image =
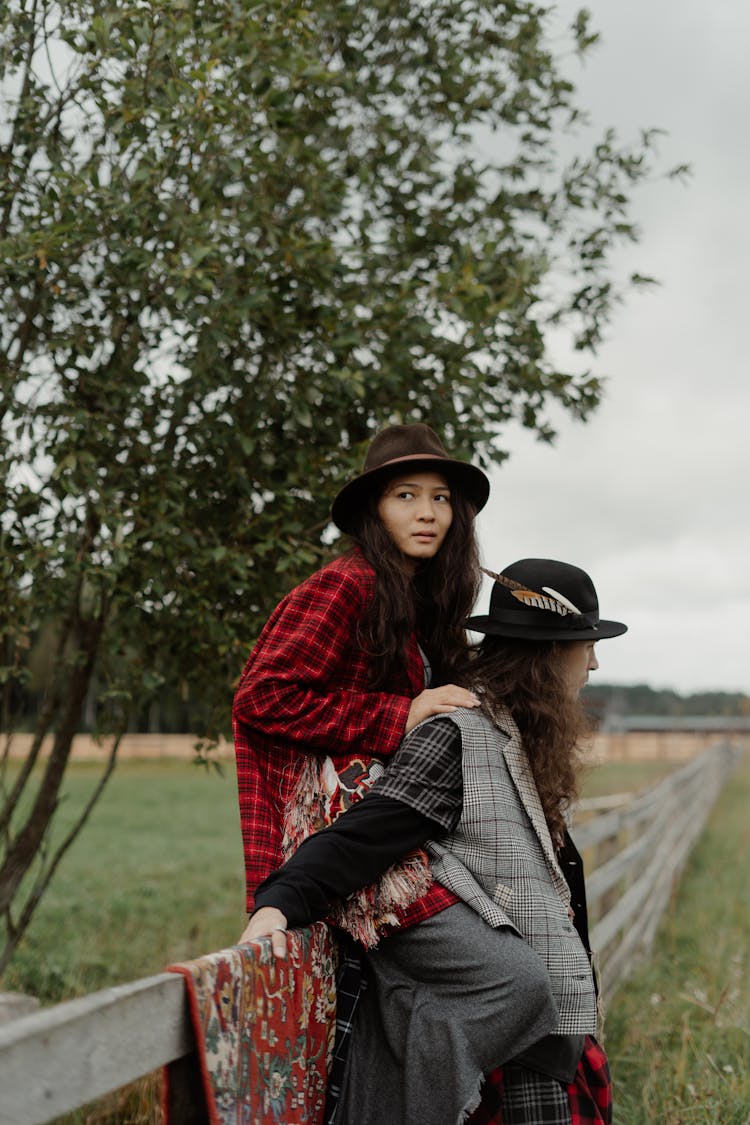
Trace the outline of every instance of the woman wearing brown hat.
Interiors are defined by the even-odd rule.
[[[272,613],[246,664],[234,699],[233,723],[249,912],[253,909],[255,888],[312,832],[330,823],[369,788],[405,735],[426,717],[478,705],[475,694],[454,682],[454,670],[467,658],[465,620],[474,603],[480,578],[473,517],[486,503],[490,484],[481,469],[450,457],[435,433],[425,424],[391,425],[372,439],[362,473],[342,488],[332,506],[332,520],[354,542],[354,547],[291,592]],[[338,905],[329,918],[367,947],[386,929],[425,921],[458,901],[458,896],[433,880],[425,852],[419,849],[383,873],[381,878]],[[503,1029],[503,1041],[529,1042],[553,1024],[553,1006],[543,967],[531,959],[522,941],[509,939],[502,986],[525,996],[516,1023]],[[349,976],[339,983],[340,997],[359,994],[354,955],[342,959]],[[348,1021],[342,1017],[337,1024],[345,1036]]]
[[[626,632],[625,624],[600,619],[595,589],[587,573],[574,566],[548,559],[524,559],[496,575],[488,614],[468,620],[467,625],[485,636],[458,677],[480,695],[481,707],[429,719],[411,733],[371,792],[332,827],[307,841],[291,861],[257,890],[258,911],[247,930],[248,938],[271,934],[274,951],[283,956],[286,940],[279,927],[305,925],[324,914],[329,902],[374,877],[406,847],[428,846],[434,877],[462,901],[415,928],[393,934],[368,952],[369,985],[358,1014],[338,1122],[449,1124],[465,1120],[476,1124],[585,1125],[611,1121],[611,1089],[606,1057],[596,1042],[597,998],[590,962],[582,865],[566,828],[565,813],[576,794],[579,742],[586,726],[578,693],[597,664],[594,642]],[[557,1011],[552,1033],[513,1056],[471,1054],[457,1030],[478,1020],[492,1042],[495,1022],[514,1019],[514,997],[497,1000],[494,1013],[482,1002],[481,983],[496,972],[495,947],[508,934],[520,935],[546,967]],[[486,1084],[482,1103],[473,1115],[480,1077],[501,1065]],[[469,916],[482,922],[478,933]]]
[[[409,730],[426,717],[477,703],[471,692],[452,683],[453,670],[466,653],[465,619],[474,602],[480,576],[473,518],[488,500],[489,482],[481,469],[450,457],[435,433],[425,424],[390,425],[372,439],[362,473],[343,487],[332,504],[332,520],[354,542],[351,549],[311,576],[282,600],[264,627],[241,675],[232,711],[244,853],[248,910],[252,910],[255,887],[313,830],[329,822],[363,793]],[[381,911],[409,910],[422,919],[454,898],[432,882],[426,863],[415,857],[381,891]],[[341,920],[357,937],[361,918],[371,927],[371,911],[360,911],[354,902]]]

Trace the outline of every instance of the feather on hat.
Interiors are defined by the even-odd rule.
[[[473,616],[467,620],[466,627],[475,632],[518,639],[558,641],[575,640],[598,640],[618,636],[627,631],[627,626],[620,622],[600,619],[597,594],[591,578],[585,571],[573,565],[550,559],[523,559],[507,567],[499,574],[484,570],[494,580],[488,614]]]

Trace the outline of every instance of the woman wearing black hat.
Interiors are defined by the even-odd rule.
[[[291,592],[278,606],[261,633],[242,674],[233,704],[233,723],[245,863],[248,911],[253,909],[256,886],[288,857],[310,833],[330,823],[369,788],[406,733],[427,717],[479,704],[473,692],[455,683],[454,670],[467,658],[465,619],[475,600],[480,576],[473,518],[488,500],[489,482],[481,469],[449,457],[438,437],[426,424],[391,425],[373,438],[361,474],[341,489],[332,506],[332,521],[354,541],[354,547]],[[395,926],[412,927],[458,902],[458,896],[432,878],[426,853],[405,848],[407,857],[334,908],[328,918],[366,946],[377,942],[379,934]],[[515,1022],[502,1029],[503,1042],[525,1043],[543,1033],[554,1019],[554,1008],[542,965],[531,959],[521,940],[507,940],[504,987],[526,998]],[[339,980],[339,997],[359,995],[354,955],[343,959],[346,981]],[[347,1018],[338,1019],[338,1028],[346,1036]]]
[[[565,813],[576,795],[580,739],[586,727],[578,693],[597,664],[594,643],[626,632],[625,624],[600,619],[595,588],[584,570],[553,560],[526,558],[496,576],[488,614],[469,619],[470,629],[485,634],[461,677],[482,699],[482,708],[429,719],[412,732],[370,793],[331,828],[306,842],[291,862],[258,889],[258,911],[248,928],[248,938],[271,934],[274,952],[283,955],[286,940],[276,927],[303,925],[323,915],[330,898],[346,894],[400,854],[399,847],[427,844],[435,877],[463,901],[421,925],[386,938],[368,954],[370,983],[358,1016],[339,1122],[454,1124],[476,1107],[480,1074],[504,1063],[502,1083],[495,1075],[473,1122],[584,1124],[611,1121],[611,1092],[606,1058],[596,1042],[597,997],[590,961],[581,862],[566,829]],[[494,944],[509,932],[522,936],[546,966],[558,1013],[552,1033],[515,1057],[471,1058],[458,1036],[435,1032],[451,1018],[455,1027],[475,1019],[483,949],[492,973]],[[444,959],[445,944],[434,940],[454,930],[453,991],[434,962],[435,950]],[[491,1032],[491,1014],[480,1007],[479,1016]],[[477,939],[469,915],[485,923]],[[514,1018],[501,1004],[495,1019]],[[461,1091],[458,1103],[447,1094],[453,1088]]]

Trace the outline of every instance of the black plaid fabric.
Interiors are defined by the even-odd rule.
[[[413,730],[404,740],[389,764],[384,776],[377,779],[370,792],[398,800],[435,821],[449,833],[455,828],[460,818],[463,804],[462,751],[461,734],[449,716],[441,716],[428,719]]]
[[[361,947],[346,932],[338,931],[340,957],[336,985],[336,1025],[332,1063],[329,1075],[324,1116],[324,1125],[334,1125],[347,1056],[349,1050],[357,1005],[367,986],[367,981],[363,969]]]
[[[566,1088],[557,1080],[512,1064],[506,1064],[503,1068],[502,1094],[500,1100],[500,1120],[503,1125],[571,1125],[571,1110]]]

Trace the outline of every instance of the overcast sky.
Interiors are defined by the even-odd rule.
[[[750,145],[747,125],[750,108],[750,3],[738,0],[592,0],[593,23],[604,39],[577,74],[579,100],[599,126],[614,125],[624,141],[633,139],[641,127],[656,126],[669,130],[660,147],[665,166],[689,161],[694,171],[689,184],[657,183],[638,193],[633,213],[643,231],[641,244],[624,252],[624,265],[660,279],[661,287],[630,295],[610,326],[595,369],[610,376],[603,404],[587,425],[562,419],[556,446],[542,445],[520,430],[503,435],[512,459],[493,475],[493,495],[479,522],[483,559],[493,570],[526,556],[557,557],[584,567],[596,581],[602,614],[628,622],[629,634],[599,645],[600,682],[644,683],[685,692],[707,689],[750,691],[750,382],[748,378]]]

